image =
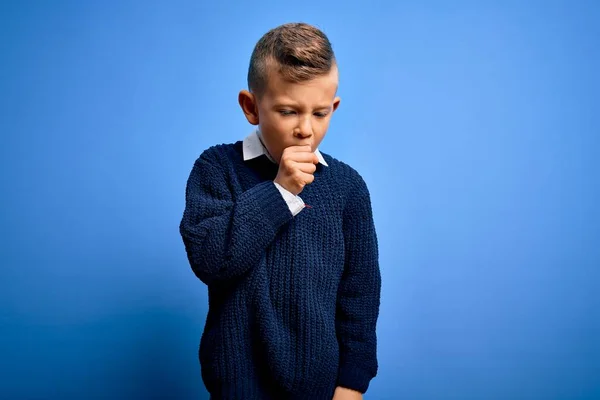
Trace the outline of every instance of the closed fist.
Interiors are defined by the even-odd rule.
[[[305,186],[314,181],[314,174],[318,160],[317,156],[313,153],[310,145],[303,145],[301,146],[291,146],[284,149],[280,160],[278,173],[274,181],[295,195],[301,193]]]

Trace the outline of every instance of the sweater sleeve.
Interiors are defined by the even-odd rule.
[[[376,375],[378,370],[376,328],[380,303],[381,279],[378,258],[378,243],[373,219],[369,192],[363,179],[359,176],[354,190],[350,192],[350,198],[344,210],[343,226],[345,249],[345,267],[338,291],[336,319],[336,329],[340,350],[340,362],[337,385],[365,393],[372,378]]]
[[[249,189],[237,197],[234,201],[223,171],[206,157],[200,156],[195,162],[186,185],[185,208],[179,228],[191,267],[197,277],[207,285],[225,283],[241,276],[260,261],[263,252],[274,239],[280,227],[293,217],[284,199],[272,181],[262,182]]]

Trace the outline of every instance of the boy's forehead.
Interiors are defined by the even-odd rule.
[[[313,102],[322,102],[327,103],[332,101],[337,91],[338,83],[338,77],[337,68],[333,67],[327,74],[317,76],[312,79],[299,82],[294,82],[287,80],[276,70],[269,73],[265,94],[271,101],[280,102],[308,101]]]

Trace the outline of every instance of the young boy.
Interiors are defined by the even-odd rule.
[[[320,30],[307,24],[294,23],[280,26],[268,32],[258,41],[252,55],[248,75],[249,90],[239,92],[239,104],[249,123],[258,128],[243,141],[213,146],[202,153],[193,166],[186,188],[186,204],[180,228],[190,265],[198,278],[208,286],[209,309],[199,348],[202,379],[212,399],[273,399],[348,400],[361,399],[378,369],[376,350],[376,324],[379,312],[381,279],[378,262],[378,249],[368,189],[360,175],[348,165],[317,149],[341,100],[337,96],[338,70],[330,42]]]

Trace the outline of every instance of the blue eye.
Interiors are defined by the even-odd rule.
[[[286,110],[279,110],[279,113],[284,116],[287,116],[295,114],[295,112],[294,111]]]
[[[320,118],[323,118],[327,116],[329,114],[326,112],[316,112],[318,113],[314,113],[314,115]]]

